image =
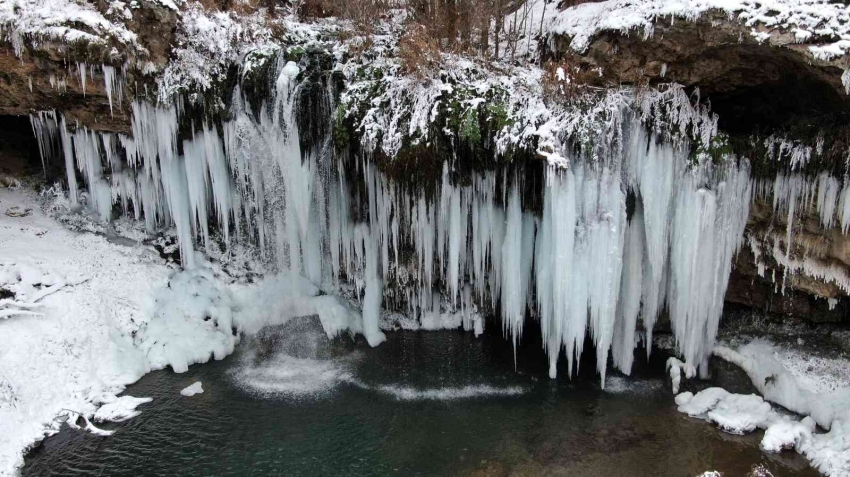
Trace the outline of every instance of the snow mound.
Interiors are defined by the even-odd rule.
[[[189,397],[193,396],[197,394],[202,394],[204,391],[202,387],[202,382],[198,381],[180,391],[180,394],[184,396]]]
[[[284,273],[253,287],[228,285],[214,275],[211,264],[199,258],[197,268],[172,275],[169,286],[156,291],[149,321],[137,332],[135,344],[146,355],[152,369],[162,369],[169,366],[177,373],[186,372],[191,364],[206,363],[211,359],[220,360],[232,354],[240,339],[240,332],[253,335],[265,326],[280,325],[295,317],[317,315],[328,338],[334,338],[345,331],[364,334],[362,315],[341,298],[333,295],[323,295],[321,290],[307,279],[295,274]]]
[[[718,401],[714,408],[707,413],[707,419],[725,431],[734,434],[745,434],[753,431],[766,421],[772,412],[772,407],[759,396],[751,394],[747,395],[730,394]]]
[[[233,299],[226,289],[222,289],[206,268],[175,274],[171,279],[168,287],[156,291],[154,295],[155,304],[149,322],[136,334],[135,343],[146,356],[153,370],[171,366],[176,373],[186,372],[191,364],[207,362],[211,357],[220,360],[232,353],[238,340],[233,331],[233,309],[235,305]]]
[[[808,416],[799,422],[788,420],[783,420],[768,427],[762,440],[760,445],[763,450],[767,452],[780,452],[784,450],[801,450],[803,443],[810,442],[811,437],[816,428],[815,421]]]
[[[718,402],[727,397],[729,393],[721,388],[714,387],[703,390],[695,395],[689,392],[683,393],[677,396],[676,401],[679,411],[693,417],[701,416],[705,414],[716,406]]]

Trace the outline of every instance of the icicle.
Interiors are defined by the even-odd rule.
[[[501,267],[501,304],[503,324],[503,329],[512,339],[515,350],[517,342],[521,337],[522,327],[524,319],[526,299],[523,280],[523,246],[522,242],[523,234],[522,213],[518,188],[515,180],[509,194],[506,230],[504,242],[500,245],[502,262]]]
[[[666,269],[669,246],[669,229],[671,221],[671,207],[678,179],[687,160],[685,151],[675,150],[670,144],[659,144],[657,138],[648,136],[643,126],[632,127],[629,154],[629,165],[630,185],[638,192],[643,205],[646,241],[647,266],[644,271],[643,302],[642,320],[645,326],[647,343],[652,343],[652,331],[663,303],[664,273]],[[647,354],[651,352],[651,344],[647,349]]]
[[[626,375],[630,375],[634,357],[636,323],[641,301],[641,287],[643,276],[643,264],[645,244],[644,237],[644,220],[642,207],[638,205],[626,231],[623,268],[621,278],[621,287],[617,310],[613,349],[613,357],[614,365]],[[650,342],[647,347],[652,347]]]
[[[71,135],[60,118],[58,131],[66,161],[72,205],[77,202],[76,168],[89,186],[90,204],[105,221],[119,201],[125,214],[132,208],[151,233],[159,226],[175,226],[185,268],[194,267],[196,239],[211,247],[210,219],[218,224],[229,244],[232,229],[258,244],[261,256],[284,272],[301,275],[322,287],[347,281],[362,306],[362,332],[373,347],[385,339],[380,330],[381,305],[403,307],[424,326],[461,326],[480,335],[485,324],[477,309],[500,310],[504,332],[516,346],[522,337],[527,309],[536,309],[553,379],[562,348],[566,352],[568,376],[576,372],[588,332],[596,349],[596,367],[604,385],[608,355],[613,354],[615,366],[628,374],[632,367],[639,314],[646,329],[647,350],[651,349],[653,324],[667,305],[678,348],[690,364],[703,366],[717,330],[733,255],[740,245],[752,190],[747,163],[689,164],[687,146],[676,147],[647,132],[638,120],[624,124],[622,150],[607,151],[597,162],[564,154],[564,168],[547,170],[540,218],[523,209],[523,174],[489,171],[471,176],[470,183],[456,184],[448,162],[430,197],[423,188],[391,182],[368,156],[332,157],[330,139],[302,148],[295,106],[302,92],[296,63],[280,61],[273,69],[273,97],[255,112],[237,87],[233,94],[230,120],[222,124],[223,136],[206,123],[178,146],[178,115],[183,106],[161,107],[137,101],[132,102],[131,137],[102,134],[79,128]],[[773,195],[775,208],[790,211],[816,205],[826,226],[839,220],[845,230],[850,226],[850,188],[840,189],[838,181],[823,174],[816,184],[783,177],[772,183],[756,183],[756,196]],[[31,117],[45,162],[56,143],[44,118]],[[102,66],[109,104],[122,94],[120,79],[112,67]],[[635,196],[635,211],[629,222],[626,215],[626,191]],[[85,88],[85,65],[77,64]]]
[[[78,72],[80,76],[80,83],[84,97],[85,97],[86,93],[86,64],[78,62],[77,64],[78,68]]]
[[[116,76],[114,67],[107,65],[102,65],[102,68],[105,88],[108,98],[111,116],[114,116],[113,111],[113,94],[116,90],[118,83],[116,79]]]
[[[37,141],[44,173],[46,174],[46,163],[52,160],[57,154],[56,148],[58,137],[58,123],[55,111],[44,111],[34,114],[30,114],[30,120],[34,135]]]
[[[366,264],[365,277],[366,282],[362,313],[364,334],[370,346],[375,347],[386,339],[385,335],[380,331],[379,324],[382,295],[382,283],[378,273],[378,256],[375,242],[369,231],[364,224],[359,224],[355,230],[358,242],[362,242],[365,252],[365,260]]]
[[[69,200],[72,207],[77,207],[78,203],[78,188],[76,178],[76,171],[74,165],[74,157],[72,137],[68,130],[64,117],[62,116],[59,129],[65,164],[66,177],[69,185]]]

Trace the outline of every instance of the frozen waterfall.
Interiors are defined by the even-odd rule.
[[[634,351],[641,339],[651,343],[653,326],[666,309],[679,351],[687,362],[706,371],[705,360],[714,343],[734,253],[740,248],[752,190],[748,163],[730,158],[722,163],[691,164],[687,146],[673,145],[647,131],[637,118],[623,125],[624,146],[601,161],[569,156],[569,167],[545,170],[540,211],[525,203],[526,173],[519,169],[473,172],[469,180],[457,181],[449,162],[429,194],[421,184],[394,182],[368,158],[335,153],[330,136],[304,148],[295,115],[300,87],[298,66],[291,62],[277,66],[273,97],[256,112],[236,87],[228,120],[220,127],[203,123],[190,138],[178,139],[178,109],[133,101],[132,137],[68,128],[63,117],[35,115],[32,123],[46,160],[64,152],[72,204],[78,203],[77,170],[87,186],[86,204],[104,221],[110,221],[114,205],[144,221],[149,231],[173,226],[179,239],[183,266],[193,268],[196,252],[210,245],[213,223],[228,244],[232,239],[251,241],[279,271],[299,274],[331,294],[343,283],[352,285],[362,306],[363,333],[372,347],[385,340],[378,321],[383,308],[401,309],[423,324],[448,315],[457,316],[464,329],[482,332],[482,315],[491,311],[501,316],[504,333],[517,343],[529,317],[539,321],[553,379],[563,350],[570,375],[575,371],[588,333],[597,350],[597,368],[604,384],[609,354],[618,369],[630,374]],[[845,196],[827,181],[823,203]],[[330,90],[325,99],[328,116],[333,107]]]

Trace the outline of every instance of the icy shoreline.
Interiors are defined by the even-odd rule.
[[[0,207],[4,211],[17,205],[21,210],[31,209],[30,215],[15,218],[0,213],[0,287],[26,297],[25,289],[36,290],[61,281],[65,286],[39,301],[38,315],[12,316],[0,320],[0,427],[0,475],[13,475],[23,462],[23,452],[44,437],[58,431],[64,417],[72,425],[80,415],[85,420],[121,420],[133,415],[126,398],[119,399],[115,396],[150,370],[141,352],[133,346],[132,336],[142,321],[150,290],[166,283],[169,270],[150,248],[124,247],[110,243],[101,235],[72,233],[42,212],[33,192],[0,188]],[[132,408],[142,403],[134,400]]]
[[[762,428],[765,432],[761,444],[762,451],[772,453],[794,450],[806,457],[817,470],[827,476],[841,476],[850,474],[850,387],[846,386],[848,375],[846,357],[827,358],[786,346],[778,346],[762,339],[755,339],[734,349],[726,346],[716,346],[714,355],[741,368],[746,373],[760,394],[735,394],[718,387],[707,388],[695,394],[689,391],[678,393],[678,381],[683,370],[673,357],[668,364],[674,384],[675,401],[680,412],[716,424],[720,430],[733,434],[746,434]],[[797,413],[802,419],[789,414],[786,410]]]
[[[136,408],[150,399],[116,395],[150,371],[170,367],[178,374],[192,365],[231,355],[242,333],[253,333],[267,325],[280,324],[295,316],[318,315],[329,338],[344,332],[363,333],[361,313],[342,298],[323,294],[322,290],[302,277],[285,274],[248,287],[228,282],[226,274],[198,254],[199,268],[187,273],[165,264],[152,247],[115,245],[99,234],[72,232],[44,213],[35,192],[19,189],[0,189],[0,209],[17,208],[23,216],[0,215],[0,290],[15,295],[0,322],[0,457],[0,476],[15,475],[28,448],[58,431],[64,421],[75,428],[79,420],[88,431],[107,436],[112,433],[98,428],[94,423],[126,420],[138,415]]]

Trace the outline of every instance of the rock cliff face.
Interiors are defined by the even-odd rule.
[[[791,245],[789,249],[787,238],[787,219],[779,214],[775,214],[771,205],[757,199],[752,205],[746,233],[746,243],[736,259],[727,297],[727,301],[754,307],[769,312],[792,315],[818,322],[847,320],[849,311],[843,298],[847,297],[848,271],[850,267],[850,237],[839,229],[824,229],[816,215],[807,214],[797,218],[792,226]]]
[[[178,12],[155,1],[136,1],[134,8],[123,13],[126,28],[135,35],[135,42],[128,44],[103,35],[104,42],[81,40],[72,42],[35,35],[23,35],[19,45],[8,35],[0,43],[0,115],[24,116],[37,111],[56,110],[63,112],[68,121],[75,121],[93,130],[129,133],[130,123],[129,97],[135,94],[136,87],[143,91],[146,85],[154,84],[150,74],[162,69],[167,63],[178,20]],[[116,91],[112,91],[111,106],[103,67],[111,68],[124,79],[115,82]],[[95,2],[93,7],[107,15],[116,15],[105,2]],[[98,34],[84,25],[77,25],[77,34]],[[129,91],[119,91],[125,84]],[[121,95],[126,101],[119,101]]]
[[[674,82],[699,91],[701,99],[710,103],[712,111],[719,115],[719,128],[730,136],[738,154],[750,157],[755,175],[775,176],[779,166],[755,159],[765,152],[760,144],[754,152],[752,134],[764,138],[774,134],[813,143],[818,135],[827,138],[823,153],[807,163],[808,171],[830,170],[841,176],[844,172],[843,160],[850,146],[848,130],[845,125],[850,117],[850,98],[843,80],[844,72],[850,64],[846,55],[828,59],[813,54],[810,48],[820,43],[803,43],[789,30],[745,26],[727,12],[712,10],[691,20],[680,18],[656,18],[650,37],[639,31],[601,31],[594,35],[584,51],[580,53],[571,48],[571,37],[564,35],[551,35],[545,57],[576,68],[599,73],[595,81],[609,87],[624,84],[640,86]]]
[[[829,60],[818,57],[794,33],[773,30],[761,42],[751,27],[742,25],[725,12],[710,11],[692,19],[658,19],[649,37],[636,32],[600,31],[581,53],[570,48],[571,37],[555,34],[545,40],[544,59],[591,73],[593,83],[603,87],[634,85],[640,87],[675,82],[699,93],[719,117],[719,126],[736,153],[751,158],[755,179],[770,179],[788,167],[767,154],[764,137],[778,136],[802,143],[824,137],[825,146],[799,169],[810,176],[826,170],[839,177],[846,172],[844,160],[850,147],[850,101],[843,78],[848,62],[846,55]],[[8,39],[0,43],[0,116],[20,116],[56,108],[68,119],[96,131],[130,132],[129,97],[150,96],[156,86],[156,75],[168,64],[180,19],[176,10],[156,1],[142,1],[123,15],[120,23],[135,35],[133,42],[120,42],[106,36],[105,42],[70,42],[25,36],[21,46]],[[795,315],[817,321],[845,320],[850,310],[846,304],[850,279],[843,281],[850,266],[850,237],[837,228],[825,230],[813,209],[807,207],[788,232],[787,218],[761,199],[752,203],[744,246],[735,260],[726,300],[770,312]],[[120,74],[124,91],[108,90],[107,67]],[[109,4],[93,4],[105,17],[116,16]],[[788,273],[789,263],[797,268]]]

